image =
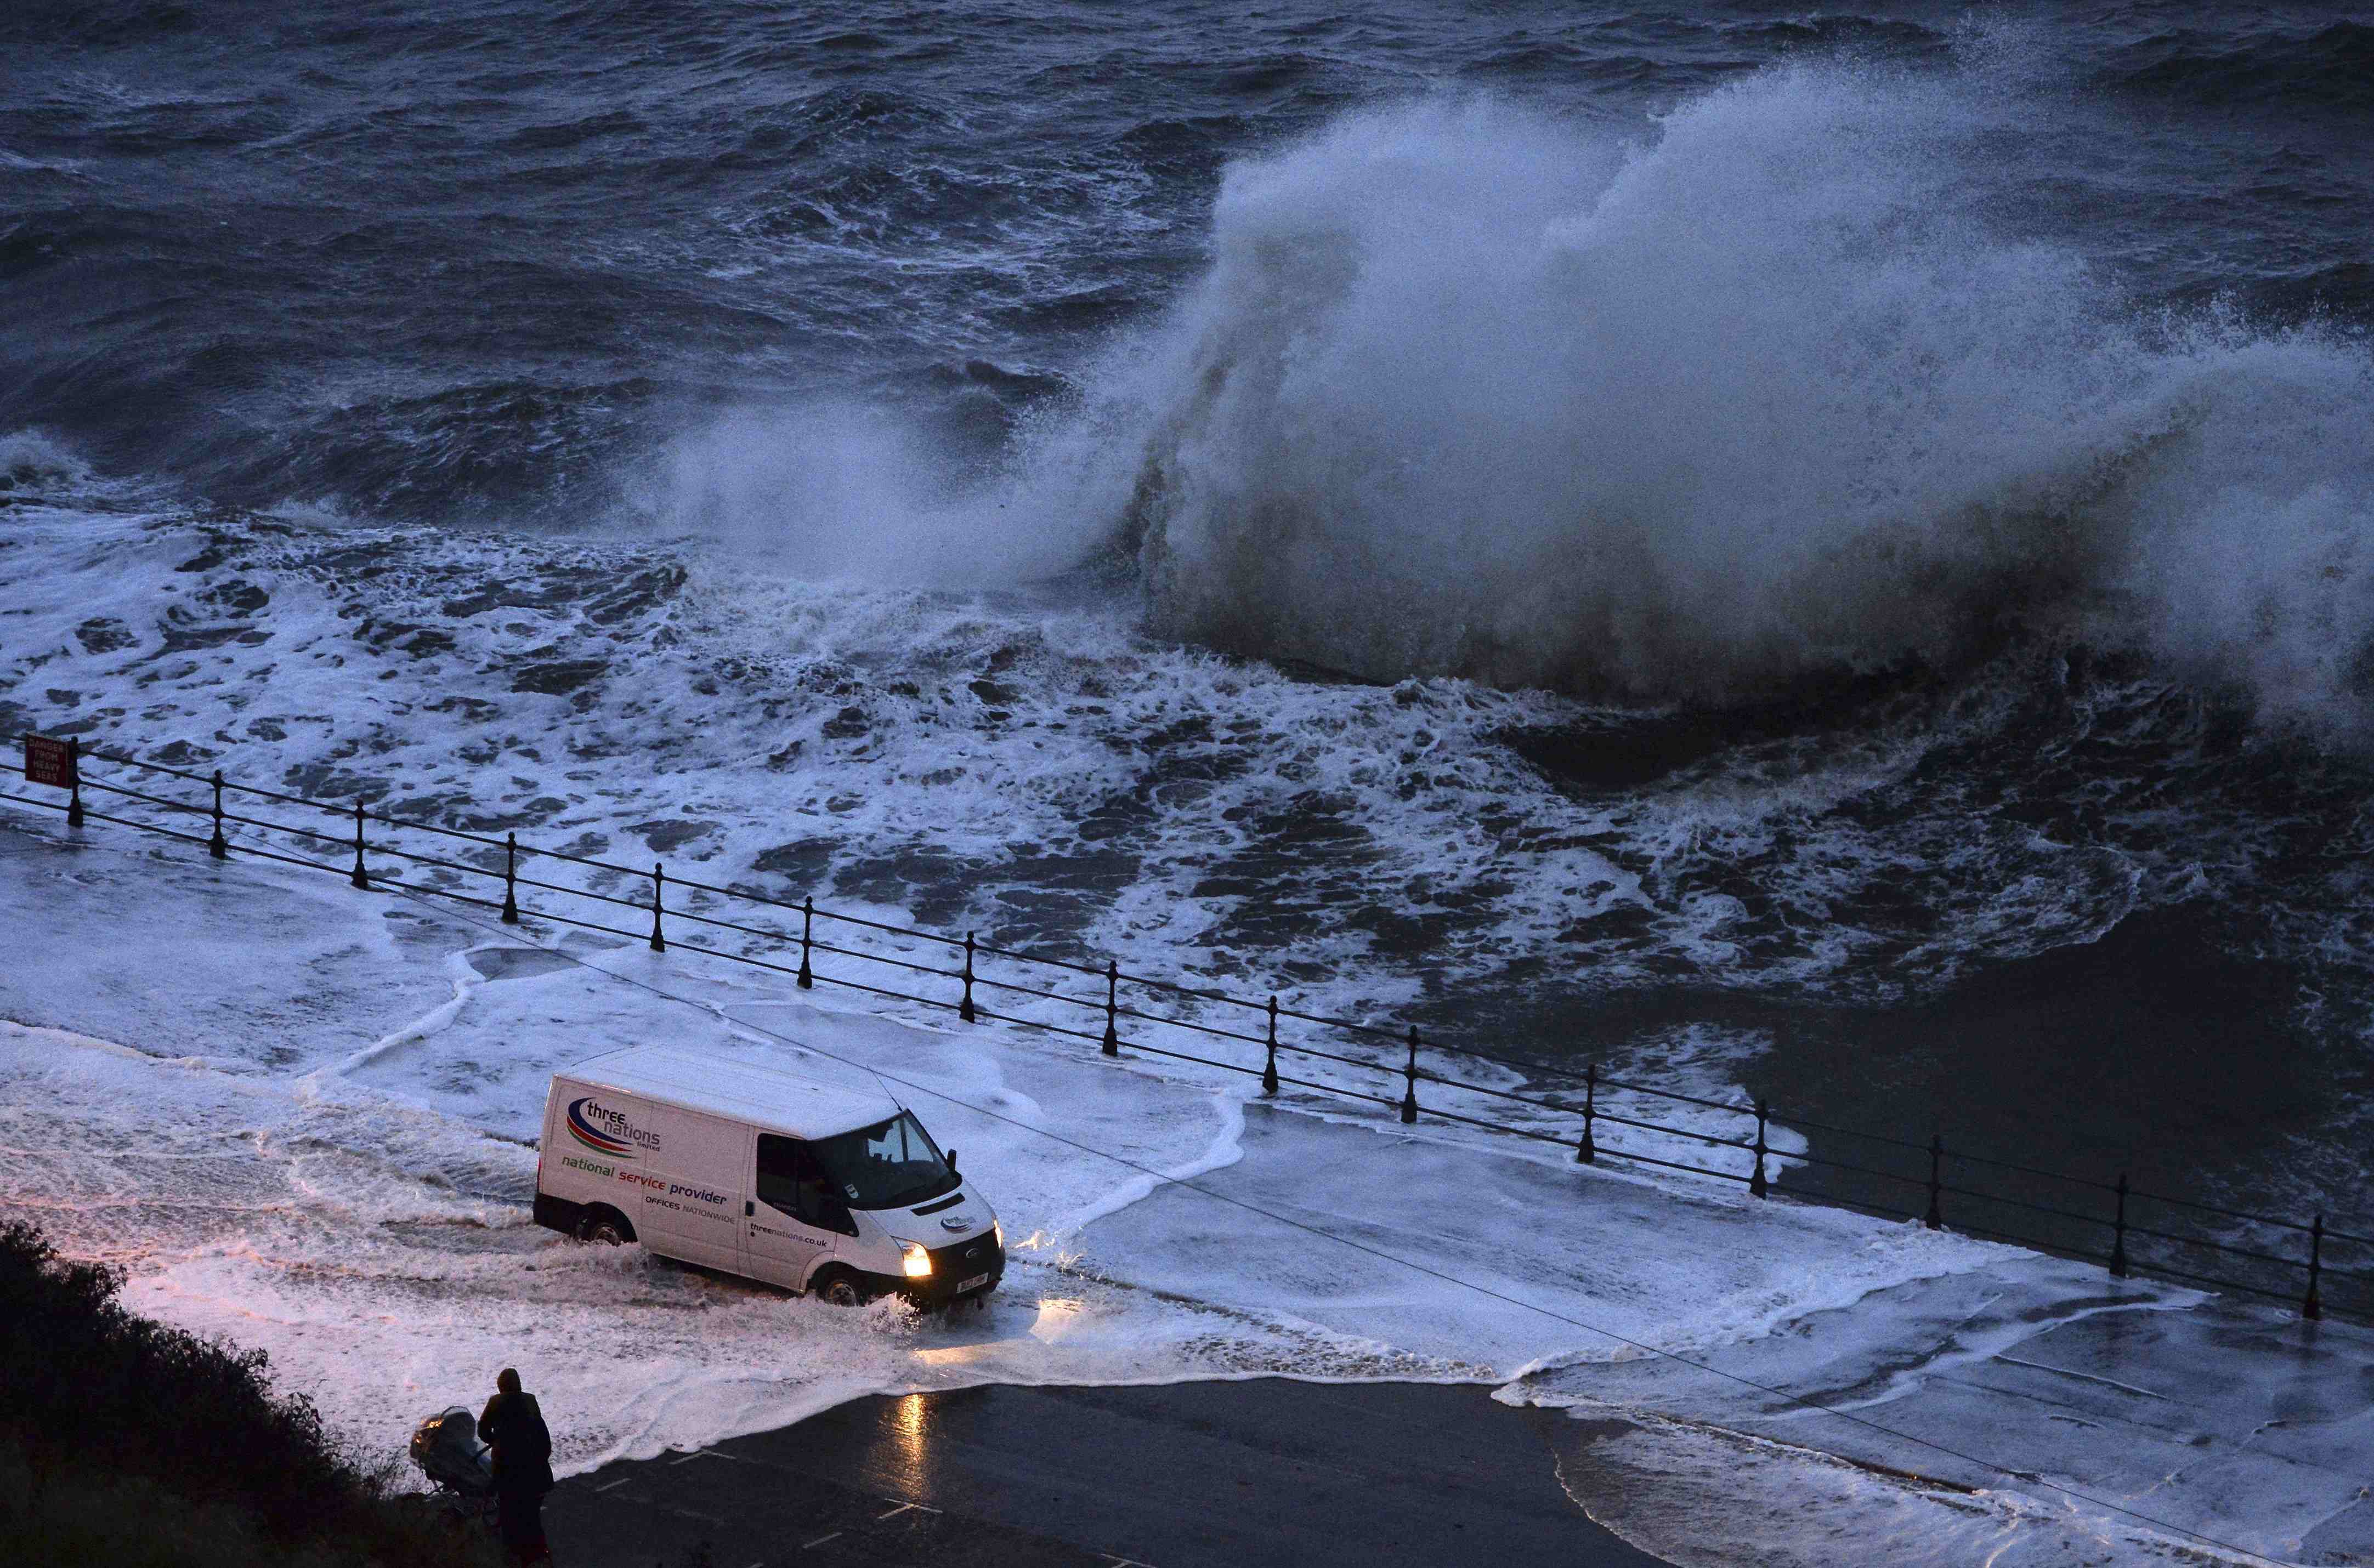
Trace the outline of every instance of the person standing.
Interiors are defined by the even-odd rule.
[[[542,1499],[556,1484],[549,1465],[551,1440],[535,1398],[523,1390],[518,1371],[506,1367],[498,1375],[498,1389],[479,1417],[479,1434],[493,1448],[492,1475],[498,1501],[498,1525],[501,1542],[522,1565],[552,1561],[541,1521]]]

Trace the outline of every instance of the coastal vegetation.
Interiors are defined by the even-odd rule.
[[[125,1568],[348,1568],[436,1560],[470,1568],[500,1561],[489,1536],[405,1489],[410,1480],[395,1459],[360,1455],[328,1433],[310,1399],[275,1388],[266,1354],[193,1335],[135,1314],[120,1302],[121,1270],[61,1256],[33,1224],[0,1224],[0,1563],[108,1563]]]

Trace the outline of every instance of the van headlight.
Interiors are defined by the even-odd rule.
[[[901,1243],[905,1275],[911,1279],[927,1278],[933,1273],[933,1266],[929,1254],[924,1247],[914,1242]]]
[[[1003,1235],[1002,1221],[993,1221],[993,1229],[994,1242],[1002,1252],[1005,1246]]]

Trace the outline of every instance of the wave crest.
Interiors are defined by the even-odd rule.
[[[1126,513],[1158,633],[1385,678],[1445,673],[1634,700],[1746,701],[1808,675],[1963,659],[2011,625],[2074,624],[2204,663],[2284,706],[2351,708],[2374,605],[2359,584],[2374,497],[2365,431],[2374,401],[2363,349],[2332,334],[2255,335],[2234,321],[2145,319],[2066,248],[2007,240],[1978,208],[1981,160],[2000,156],[2004,111],[1979,83],[1829,67],[1773,70],[1686,104],[1638,148],[1494,104],[1434,105],[1346,119],[1310,142],[1229,170],[1216,206],[1212,270],[1155,343],[1140,345],[1103,390],[1106,405],[1135,404],[1143,436]]]
[[[12,492],[21,496],[71,490],[88,482],[93,474],[81,455],[41,429],[25,428],[0,434],[0,492]]]

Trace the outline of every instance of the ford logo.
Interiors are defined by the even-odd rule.
[[[953,1233],[965,1231],[970,1228],[971,1222],[968,1219],[959,1217],[946,1217],[940,1222],[944,1229]]]

